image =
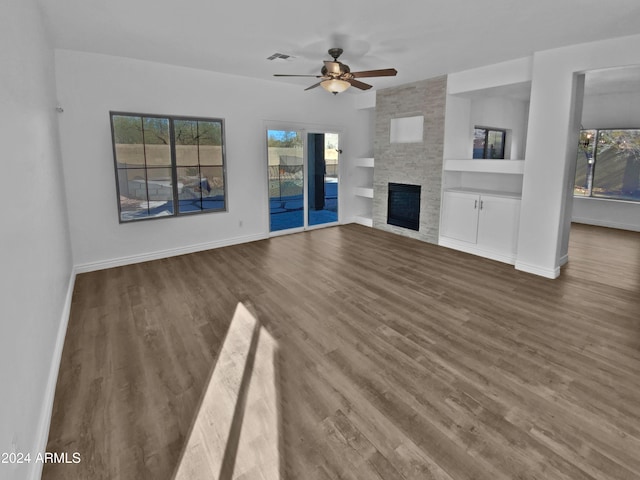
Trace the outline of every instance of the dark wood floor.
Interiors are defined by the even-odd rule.
[[[556,281],[521,273],[511,266],[355,225],[346,225],[97,272],[78,275],[56,394],[48,451],[81,453],[81,464],[45,464],[43,479],[149,479],[196,478],[177,474],[189,457],[182,453],[208,400],[216,403],[216,388],[206,388],[219,376],[226,338],[238,301],[245,304],[276,344],[271,374],[275,409],[271,420],[268,406],[259,416],[272,431],[272,454],[277,457],[277,469],[265,467],[272,459],[257,445],[249,469],[246,456],[225,453],[220,479],[437,479],[441,480],[556,479],[640,479],[640,234],[578,225],[571,232],[570,261]],[[251,354],[256,372],[267,363],[259,354]],[[214,428],[218,421],[210,415],[208,425]],[[220,425],[229,425],[229,419],[218,418]]]

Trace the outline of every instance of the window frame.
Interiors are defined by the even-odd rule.
[[[475,130],[484,130],[485,132],[484,139],[483,156],[480,158],[473,155],[474,148],[472,146],[472,159],[505,159],[506,153],[507,130],[505,129],[478,125],[474,125],[474,143],[475,141]],[[502,156],[494,158],[487,156],[488,141],[490,132],[498,132],[502,134]]]
[[[153,114],[121,111],[109,111],[109,120],[111,132],[111,139],[115,178],[118,215],[118,220],[120,224],[136,223],[142,221],[170,218],[184,217],[202,214],[228,212],[229,208],[228,203],[226,156],[225,122],[223,118],[180,115]],[[116,148],[116,142],[115,129],[113,120],[115,116],[140,117],[144,123],[145,118],[167,119],[169,130],[170,165],[166,167],[171,169],[171,181],[173,209],[172,213],[166,215],[144,216],[139,218],[123,219],[122,212],[119,171],[118,164],[118,158]],[[178,188],[178,169],[182,167],[177,164],[175,130],[174,121],[190,121],[220,123],[220,136],[222,165],[223,199],[224,208],[218,209],[206,209],[180,212],[180,203]],[[148,174],[148,168],[145,156],[144,172]],[[147,202],[151,201],[147,189]],[[198,162],[200,168],[200,159]]]

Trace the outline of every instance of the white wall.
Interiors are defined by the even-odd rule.
[[[479,90],[485,90],[520,84],[530,82],[532,75],[532,57],[525,57],[518,59],[489,65],[452,74],[448,76],[447,82],[448,94],[453,95]]]
[[[575,161],[576,145],[571,143],[578,135],[573,129],[574,93],[576,73],[596,69],[640,64],[640,35],[625,37],[541,52],[534,54],[530,109],[526,153],[518,247],[518,258],[515,268],[554,278],[558,275],[563,255],[562,248],[563,234],[571,220],[571,202],[566,202],[566,191],[573,183],[568,166]]]
[[[582,119],[582,126],[586,129],[591,129],[640,128],[640,92],[615,93],[598,95],[587,95],[584,99]]]
[[[34,0],[5,0],[2,5],[0,21],[0,131],[2,136],[3,180],[0,196],[3,207],[1,211],[0,294],[0,452],[17,451],[34,455],[45,446],[60,351],[56,349],[59,330],[66,323],[72,264],[58,140],[53,50],[49,47],[42,21]],[[15,480],[38,477],[42,465],[18,465],[0,464],[0,479]]]
[[[505,148],[505,159],[523,159],[525,150],[528,115],[528,102],[506,96],[502,97],[494,94],[500,89],[491,90],[494,95],[486,96],[476,93],[469,96],[461,95],[448,95],[446,108],[445,133],[446,137],[445,148],[445,158],[470,159],[473,155],[473,135],[475,126],[490,127],[508,130],[507,141]]]
[[[472,145],[473,133],[470,120],[471,110],[471,99],[461,96],[448,94],[446,102],[445,123],[445,139],[443,153],[444,159],[468,159],[472,158],[473,143]],[[452,77],[455,78],[455,75],[448,75],[448,82]]]
[[[609,227],[634,231],[640,231],[640,204],[632,202],[622,202],[605,199],[573,197],[572,222]]]
[[[64,161],[74,262],[82,271],[209,247],[263,238],[268,232],[265,121],[313,124],[341,130],[342,162],[358,155],[359,141],[366,141],[367,124],[359,128],[354,105],[354,95],[348,93],[333,96],[321,89],[305,92],[303,87],[276,81],[262,81],[199,70],[109,56],[67,51],[56,51],[56,69],[59,99],[65,110],[60,119],[61,141]],[[119,224],[118,219],[109,117],[109,110],[146,113],[225,118],[228,195],[228,212]],[[342,189],[347,188],[349,179],[344,175]]]

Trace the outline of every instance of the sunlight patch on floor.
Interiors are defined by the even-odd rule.
[[[277,343],[246,308],[243,304],[239,303],[208,385],[174,477],[175,480],[217,479],[222,480],[243,479],[275,480],[280,478],[279,434],[275,363],[277,350]]]

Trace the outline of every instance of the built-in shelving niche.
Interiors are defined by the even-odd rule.
[[[473,191],[483,191],[502,192],[519,195],[522,191],[522,183],[524,168],[524,160],[447,159],[444,163],[443,190],[456,189],[467,189]]]
[[[358,213],[355,217],[355,222],[370,227],[373,225],[373,204],[372,200],[374,195],[373,180],[374,158],[369,157],[365,158],[356,158],[354,164],[358,171],[358,184],[354,190],[354,194],[358,199],[359,209]]]
[[[452,82],[453,86],[447,97],[443,175],[443,198],[439,244],[445,246],[509,263],[515,263],[520,201],[522,190],[526,139],[529,111],[529,101],[531,84],[526,64],[518,61],[515,66],[520,69],[517,82],[506,85],[499,84],[500,75],[492,77],[498,85],[487,85],[486,77],[476,83],[472,75],[463,74]],[[504,159],[473,159],[473,135],[475,126],[500,129],[507,131]],[[483,213],[475,217],[479,222],[476,238],[460,240],[450,233],[455,231],[455,222],[464,213],[471,215]],[[508,238],[508,242],[501,242],[491,237]],[[464,198],[470,206],[458,199]]]

